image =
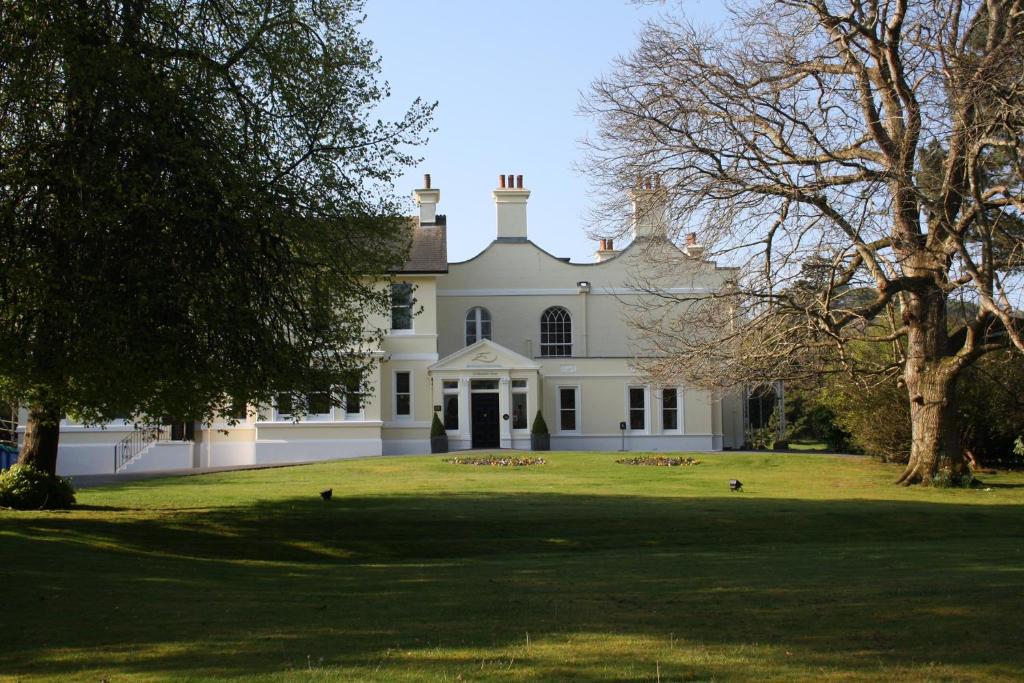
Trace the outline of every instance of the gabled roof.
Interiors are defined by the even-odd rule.
[[[416,274],[439,274],[448,272],[446,230],[446,217],[438,214],[437,221],[433,224],[422,225],[418,218],[409,218],[411,227],[409,256],[403,266],[391,271],[395,273]]]
[[[428,367],[430,371],[476,369],[513,370],[536,370],[541,367],[532,360],[490,340],[484,339],[461,349],[445,357]]]

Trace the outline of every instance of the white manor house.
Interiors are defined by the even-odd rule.
[[[447,431],[450,450],[478,448],[530,449],[530,427],[539,409],[548,425],[552,450],[708,451],[742,447],[744,439],[744,404],[742,392],[722,398],[684,386],[651,386],[635,373],[627,317],[628,299],[642,294],[628,285],[644,249],[655,243],[677,261],[678,293],[719,290],[734,271],[705,260],[694,240],[682,251],[665,239],[666,227],[662,213],[642,209],[652,190],[636,190],[632,243],[617,252],[611,240],[602,240],[593,263],[576,263],[554,256],[530,240],[527,230],[527,204],[530,194],[521,177],[503,176],[493,194],[496,210],[496,237],[483,251],[465,262],[447,262],[446,217],[436,213],[441,194],[425,175],[423,188],[412,193],[420,212],[413,220],[413,242],[408,262],[392,275],[392,319],[369,322],[387,329],[371,379],[372,395],[337,406],[311,404],[311,413],[295,421],[285,400],[273,406],[250,407],[240,424],[177,425],[156,440],[128,449],[136,428],[118,421],[99,427],[63,422],[57,470],[65,475],[312,461],[367,456],[430,453],[430,422],[437,411]]]

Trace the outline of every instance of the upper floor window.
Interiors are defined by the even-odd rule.
[[[465,337],[467,346],[483,339],[491,340],[491,315],[487,309],[480,307],[474,307],[468,311],[465,322]]]
[[[402,282],[391,284],[391,330],[412,330],[413,287],[411,283]]]
[[[544,311],[541,317],[541,327],[540,356],[545,357],[570,357],[572,353],[572,323],[570,313],[563,307],[555,306]]]

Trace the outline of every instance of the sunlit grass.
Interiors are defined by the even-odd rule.
[[[445,464],[439,456],[373,459],[150,481],[79,492],[81,508],[67,513],[0,512],[0,579],[4,588],[0,679],[25,680],[524,681],[833,680],[1020,680],[1024,675],[1024,475],[1003,474],[985,476],[987,488],[968,490],[907,489],[891,485],[899,469],[862,459],[808,455],[694,455],[703,462],[693,467],[644,467],[615,464],[618,454],[551,453],[544,466],[505,468]],[[730,478],[743,480],[744,493],[729,493]],[[333,486],[334,500],[325,504],[317,492]]]

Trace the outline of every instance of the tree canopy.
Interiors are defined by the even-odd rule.
[[[734,5],[726,25],[703,28],[677,16],[664,17],[646,27],[638,48],[595,84],[585,108],[597,118],[600,130],[589,144],[589,167],[606,188],[629,188],[638,177],[659,176],[673,222],[683,230],[696,230],[709,255],[739,268],[729,288],[705,295],[674,296],[662,290],[638,322],[641,344],[663,358],[644,363],[649,374],[714,387],[840,371],[864,372],[846,350],[850,343],[892,344],[913,427],[912,455],[903,482],[928,482],[940,466],[956,478],[965,471],[957,427],[954,386],[960,373],[985,354],[1005,348],[1024,350],[1024,332],[1019,313],[1024,233],[1021,229],[1024,129],[1024,10],[1017,0],[764,0]],[[950,318],[948,308],[955,301],[972,304],[973,316]],[[605,215],[614,215],[624,196],[609,195]]]
[[[374,107],[389,95],[372,44],[358,34],[362,3],[350,0],[27,0],[0,5],[0,393],[32,407],[30,420],[44,429],[67,412],[95,422],[125,415],[209,419],[239,402],[267,402],[278,389],[323,390],[360,379],[370,359],[362,353],[375,339],[366,317],[388,310],[388,296],[373,280],[403,260],[408,228],[390,186],[397,173],[414,161],[410,148],[425,141],[433,106],[416,100],[398,122],[374,119]],[[43,464],[52,471],[57,446],[54,436]]]

